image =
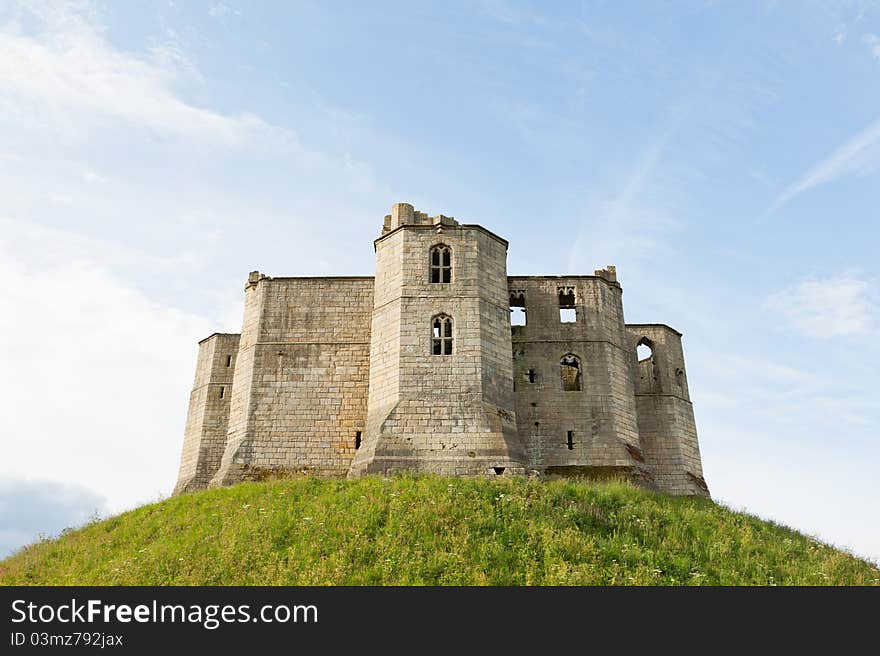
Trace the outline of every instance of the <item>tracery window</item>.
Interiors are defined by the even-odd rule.
[[[443,313],[432,318],[432,355],[451,355],[453,352],[453,318]]]
[[[447,246],[443,244],[439,244],[432,247],[430,253],[430,279],[432,283],[450,283],[452,267],[451,264],[451,249]]]

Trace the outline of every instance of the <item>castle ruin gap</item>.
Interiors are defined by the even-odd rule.
[[[417,472],[456,476],[560,475],[593,477],[622,476],[644,486],[673,494],[707,496],[679,332],[663,324],[626,324],[615,268],[610,266],[589,276],[507,276],[507,241],[478,225],[461,224],[443,215],[431,217],[406,203],[395,204],[375,242],[376,277],[271,277],[252,271],[247,281],[241,334],[213,334],[200,342],[175,494],[288,472],[338,477]]]

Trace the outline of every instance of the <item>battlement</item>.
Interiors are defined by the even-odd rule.
[[[426,213],[415,210],[412,204],[406,203],[397,203],[392,206],[392,210],[391,214],[385,216],[382,231],[382,236],[401,226],[456,226],[460,224],[452,217],[448,217],[441,214],[432,217]]]
[[[616,266],[609,265],[604,268],[594,271],[595,276],[600,277],[610,282],[617,282]]]

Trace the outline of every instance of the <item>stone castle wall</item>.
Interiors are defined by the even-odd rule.
[[[373,278],[271,278],[260,275],[246,290],[245,326],[241,340],[241,375],[236,371],[226,450],[220,469],[214,477],[214,484],[220,485],[282,471],[301,471],[318,475],[345,476],[354,455],[359,432],[364,432],[369,368],[370,317],[373,303]]]
[[[677,494],[709,494],[703,475],[692,405],[690,401],[680,333],[667,326],[659,324],[628,324],[627,328],[631,368],[635,373],[635,397],[637,408],[638,428],[646,461],[653,473],[656,486],[660,489]],[[653,352],[646,360],[638,361],[636,354],[639,343],[645,343]]]
[[[432,217],[399,203],[385,219],[382,234],[376,241],[376,277],[272,278],[252,271],[245,289],[245,308],[241,335],[214,335],[201,342],[175,493],[289,472],[341,477],[407,471],[489,476],[527,473],[598,477],[620,474],[644,485],[676,494],[707,495],[679,333],[664,325],[625,324],[621,289],[612,266],[588,276],[506,276],[507,241],[477,225],[461,225],[447,216]],[[433,355],[432,319],[439,314],[453,318],[453,355]],[[430,251],[437,244],[451,249],[452,281],[431,281]],[[511,306],[525,307],[526,325],[511,327]],[[652,357],[639,362],[635,352],[639,342],[651,345]],[[560,307],[574,310],[573,321],[561,320]],[[577,363],[575,382],[570,364]]]
[[[624,326],[620,285],[605,272],[606,276],[567,276],[511,277],[508,281],[510,294],[525,305],[526,325],[512,327],[518,431],[527,439],[530,467],[546,473],[579,474],[620,472],[637,479],[649,480],[641,452],[627,339]],[[563,383],[563,358],[572,355],[577,358],[580,389],[565,391]],[[575,295],[575,322],[561,323],[559,292]]]

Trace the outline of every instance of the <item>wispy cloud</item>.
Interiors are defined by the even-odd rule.
[[[796,285],[771,294],[763,304],[766,309],[779,315],[790,329],[796,333],[815,338],[828,338],[868,334],[873,328],[878,309],[872,299],[873,285],[868,281],[849,276],[831,278],[806,280]]]
[[[284,136],[283,131],[269,125],[253,114],[226,115],[189,104],[175,95],[171,88],[175,76],[183,69],[192,69],[181,52],[168,44],[153,47],[152,57],[144,58],[115,49],[107,41],[93,14],[63,5],[53,9],[42,7],[28,17],[37,19],[38,28],[30,33],[23,31],[20,21],[12,20],[0,27],[0,116],[21,124],[53,128],[69,138],[83,138],[82,130],[87,124],[97,128],[109,119],[133,123],[162,134],[170,134],[234,145],[245,143],[259,134],[271,133],[272,140]]]
[[[152,299],[89,255],[88,244],[59,232],[42,231],[42,251],[52,254],[41,260],[34,259],[26,240],[0,241],[0,276],[17,281],[0,289],[0,358],[8,375],[0,378],[0,397],[14,412],[6,413],[2,435],[4,455],[0,463],[0,477],[11,478],[33,469],[33,462],[39,462],[40,475],[51,480],[89,480],[89,485],[108,497],[111,510],[116,510],[161,492],[167,493],[173,483],[186,407],[185,400],[191,381],[195,342],[215,330],[212,320]],[[62,374],[76,372],[76,384],[61,382],[48,388],[41,382],[52,366]],[[47,390],[42,397],[31,392],[39,387]],[[134,468],[121,466],[122,461],[139,463]]]
[[[865,174],[875,170],[880,160],[880,118],[835,150],[827,157],[811,168],[799,179],[787,187],[773,202],[765,212],[765,216],[779,209],[800,194],[812,188],[832,181],[848,173]]]
[[[873,58],[880,61],[880,38],[876,35],[872,33],[867,33],[863,35],[862,42],[868,49]]]
[[[657,197],[652,196],[648,202],[642,198],[650,187],[655,173],[662,161],[668,146],[689,113],[688,108],[678,112],[670,122],[638,156],[616,195],[596,202],[589,207],[583,223],[569,252],[568,265],[570,271],[584,270],[591,261],[594,265],[611,262],[619,265],[627,259],[644,257],[658,248],[662,234],[678,228],[680,224]]]
[[[229,15],[241,16],[241,12],[222,3],[218,3],[211,6],[208,11],[209,16],[213,18],[223,18]]]

